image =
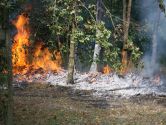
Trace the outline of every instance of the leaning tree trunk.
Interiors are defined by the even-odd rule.
[[[73,76],[74,78],[74,73],[75,59],[75,41],[73,35],[71,35],[70,38],[70,49],[69,60],[68,69],[67,84],[74,84],[74,79]],[[75,29],[75,25],[73,22],[72,27],[72,34],[74,34]]]
[[[123,32],[124,30],[123,42],[122,57],[122,68],[123,66],[122,71],[122,73],[125,73],[127,71],[128,61],[127,62],[128,58],[127,48],[128,36],[129,28],[130,20],[131,10],[132,0],[127,0],[123,0]],[[128,1],[128,3],[126,2]]]
[[[90,72],[97,72],[97,60],[99,56],[101,48],[100,44],[99,43],[98,44],[96,40],[94,51],[93,57],[93,61],[90,68]],[[100,23],[102,14],[102,7],[101,9],[102,0],[97,0],[97,10],[96,19],[96,23]],[[98,30],[95,31],[98,32]]]
[[[151,62],[151,66],[154,67],[153,69],[152,74],[154,73],[156,69],[154,69],[155,67],[153,66],[156,64],[157,60],[157,35],[159,26],[160,18],[160,11],[159,7],[157,8],[156,19],[154,23],[154,26],[152,38],[152,53]]]
[[[4,14],[4,18],[5,24],[4,28],[5,34],[6,47],[6,51],[7,67],[7,79],[8,93],[7,108],[7,114],[6,125],[13,125],[13,93],[12,89],[13,91],[12,86],[12,63],[11,48],[10,38],[9,27],[9,22],[7,9]]]

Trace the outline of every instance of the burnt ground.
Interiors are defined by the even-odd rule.
[[[111,97],[107,98],[99,98],[91,96],[92,92],[91,91],[73,90],[69,87],[53,86],[47,84],[35,83],[30,83],[19,87],[15,87],[14,92],[14,121],[16,125],[166,125],[166,97],[151,95],[138,95],[129,99]]]

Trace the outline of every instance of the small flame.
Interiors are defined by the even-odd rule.
[[[35,70],[41,68],[46,71],[54,71],[58,72],[61,68],[61,63],[62,63],[61,59],[61,55],[60,52],[56,51],[55,50],[54,54],[51,54],[48,48],[44,47],[44,43],[43,42],[39,42],[33,47],[35,48],[33,53],[30,53],[29,48],[30,48],[30,43],[29,39],[30,35],[29,20],[29,18],[24,14],[22,14],[18,16],[17,20],[13,21],[13,23],[15,26],[17,30],[17,34],[14,37],[14,42],[12,46],[12,54],[13,72],[15,74],[24,74],[28,72],[28,71],[32,69]],[[29,55],[31,54],[33,58],[32,64],[31,62],[29,58],[30,57]],[[54,55],[55,59],[53,60],[52,58]]]
[[[128,70],[128,66],[127,65],[128,63],[127,58],[127,54],[126,50],[122,50],[122,54],[121,52],[122,58],[122,65],[120,73],[122,74],[126,74]]]
[[[103,72],[105,74],[110,74],[111,73],[111,69],[108,64],[105,66],[104,65]]]

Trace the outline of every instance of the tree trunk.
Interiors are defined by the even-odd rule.
[[[127,48],[128,36],[129,26],[130,22],[130,18],[131,10],[132,0],[123,0],[123,32],[124,30],[123,42],[122,57],[122,68],[123,66],[122,71],[122,73],[125,73],[127,71],[128,61],[127,62],[128,58]]]
[[[71,34],[70,39],[70,51],[69,58],[68,71],[67,84],[74,84],[74,78],[73,77],[74,73],[75,59],[75,41],[73,36]],[[75,25],[73,22],[72,27],[72,34],[74,34],[75,29]]]
[[[94,51],[93,57],[93,61],[90,68],[90,72],[97,72],[97,60],[99,56],[101,48],[99,44],[98,44],[96,40]],[[97,0],[97,10],[96,19],[96,23],[100,23],[102,15],[102,7],[101,9],[102,0]],[[95,31],[98,32],[98,30]]]
[[[4,28],[5,33],[6,49],[7,66],[7,74],[8,72],[7,76],[8,74],[7,78],[8,92],[7,108],[7,114],[6,125],[13,125],[13,95],[12,80],[13,80],[12,77],[13,77],[12,72],[12,61],[11,46],[10,39],[9,26],[9,22],[7,9],[4,14],[5,27]]]
[[[154,26],[152,38],[152,54],[151,61],[151,65],[153,68],[156,63],[157,61],[157,35],[159,26],[160,18],[160,11],[159,7],[157,8],[156,19],[154,23]],[[156,70],[154,68],[152,69]],[[154,74],[154,71],[153,72]]]
[[[7,60],[8,74],[7,82],[9,83],[7,83],[8,87],[8,102],[7,117],[7,125],[13,125],[13,95],[12,80],[12,61],[11,52],[10,41],[9,43],[10,39],[9,32],[8,30],[6,33],[6,44],[7,56]]]

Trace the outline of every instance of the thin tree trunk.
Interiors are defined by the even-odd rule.
[[[99,56],[101,48],[99,44],[97,43],[95,43],[94,53],[93,57],[93,61],[91,67],[90,68],[90,72],[97,72],[98,71],[97,64],[97,60]]]
[[[93,57],[93,61],[90,68],[90,72],[97,72],[97,60],[99,56],[101,48],[100,44],[96,43],[98,42],[96,40],[94,51]],[[102,0],[97,0],[97,9],[96,22],[99,23],[100,23],[102,14],[102,7],[101,9]],[[95,31],[98,32],[98,30]]]
[[[7,78],[8,92],[7,108],[7,114],[6,125],[13,125],[13,95],[12,80],[13,82],[12,76],[13,78],[12,71],[12,62],[11,47],[10,39],[9,26],[9,22],[7,9],[5,13],[4,12],[5,23],[5,27],[4,29],[5,33],[6,49],[7,66],[7,74],[8,72],[7,76],[8,74]]]
[[[123,0],[123,27],[124,33],[123,42],[122,57],[122,64],[123,70],[122,68],[122,73],[125,73],[127,70],[128,60],[127,62],[128,58],[127,49],[128,35],[130,20],[131,10],[132,0],[127,0],[126,2],[126,0]],[[127,1],[128,1],[128,2],[127,4]]]
[[[73,36],[71,34],[70,39],[70,49],[69,60],[68,69],[67,84],[74,84],[74,78],[73,77],[74,73],[75,59],[75,41]],[[74,34],[75,29],[75,25],[73,22],[72,27],[72,34]]]
[[[57,43],[56,47],[57,45],[57,50],[60,51],[61,46],[60,37],[58,34],[56,37],[56,42],[57,40],[56,45]]]
[[[157,35],[160,21],[160,10],[158,6],[157,10],[156,19],[154,23],[154,26],[152,38],[152,52],[151,63],[152,61],[151,66],[154,66],[156,64],[157,60]],[[154,74],[154,71],[153,72]]]
[[[7,30],[6,37],[6,44],[7,56],[7,60],[8,74],[7,83],[8,81],[8,102],[7,117],[7,125],[13,125],[13,95],[12,80],[13,82],[12,75],[12,61],[11,52],[10,41],[9,43],[10,39],[9,33]]]
[[[132,0],[128,0],[127,14],[126,21],[127,21],[126,24],[126,40],[127,38],[126,43],[128,39],[128,33],[130,22],[131,10]]]

